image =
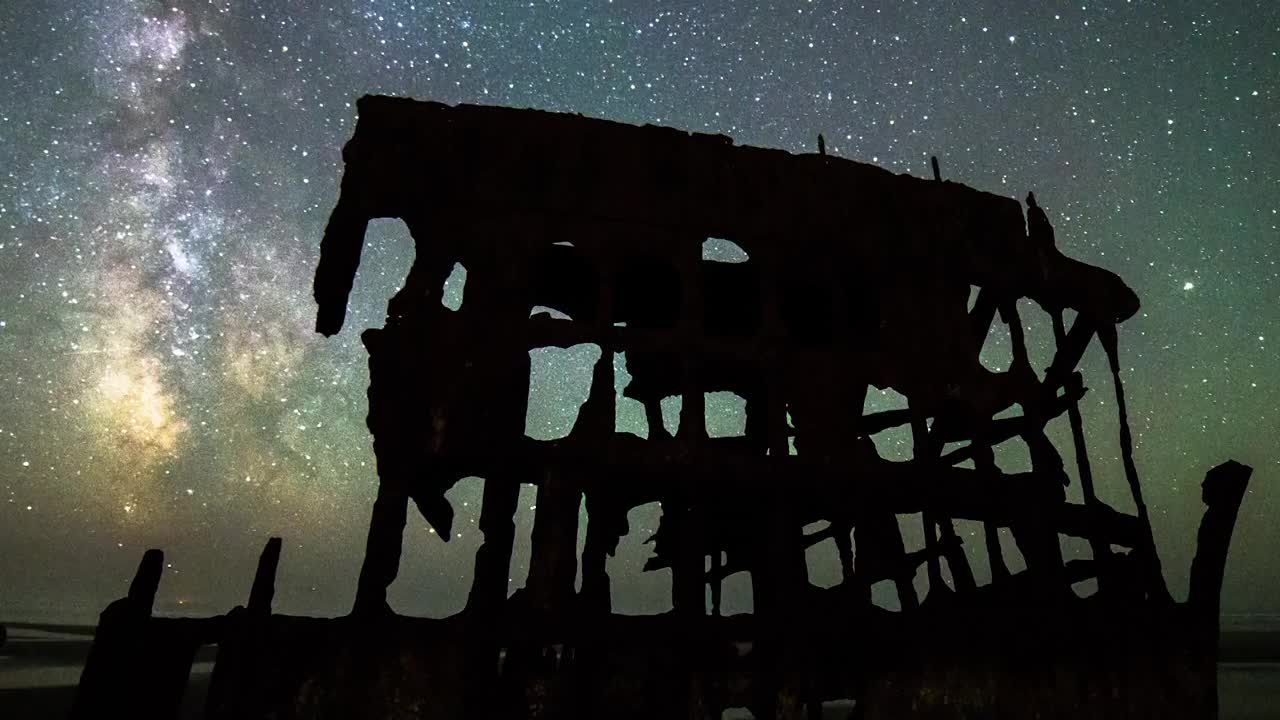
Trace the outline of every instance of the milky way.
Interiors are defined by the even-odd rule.
[[[124,590],[143,548],[164,547],[171,567],[158,602],[165,611],[219,612],[244,601],[260,545],[272,533],[286,537],[277,607],[296,613],[344,613],[352,599],[376,477],[364,418],[367,370],[357,330],[378,325],[413,253],[402,224],[374,222],[345,333],[328,341],[314,335],[310,280],[326,215],[337,196],[341,146],[355,126],[354,100],[365,92],[541,108],[729,134],[739,142],[811,153],[821,131],[832,154],[924,176],[935,153],[947,178],[1016,198],[1033,189],[1049,211],[1065,253],[1118,272],[1139,292],[1144,309],[1120,330],[1138,462],[1174,592],[1184,594],[1205,469],[1231,456],[1257,468],[1235,541],[1223,599],[1229,611],[1279,611],[1280,570],[1275,563],[1280,390],[1273,342],[1280,337],[1280,9],[1273,2],[1010,4],[774,2],[715,3],[597,2],[144,3],[114,0],[76,5],[9,1],[0,6],[0,510],[0,618],[87,619]],[[403,612],[441,615],[462,606],[476,546],[480,481],[467,479],[452,490],[462,534],[447,545],[413,521],[393,602]],[[567,428],[585,392],[593,356],[583,349],[536,356],[529,435],[549,437]],[[1097,347],[1085,357],[1087,431],[1104,499],[1126,509],[1109,375]],[[638,573],[657,512],[641,508],[615,562],[620,608],[638,613],[666,608],[669,577]],[[711,401],[713,433],[740,428],[743,408],[730,396]],[[532,493],[524,493],[512,585],[526,564]],[[1051,339],[1043,323],[1031,333],[1033,360],[1044,366]],[[876,439],[883,455],[901,456],[904,441],[891,433]],[[643,414],[626,404],[618,428],[638,429]],[[817,557],[811,571],[820,582],[839,570]],[[983,354],[995,366],[1008,351],[997,339]],[[889,407],[896,399],[873,391],[868,407]],[[729,607],[746,600],[740,584],[728,590]]]

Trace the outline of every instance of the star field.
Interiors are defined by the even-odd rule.
[[[1139,467],[1170,586],[1182,598],[1200,514],[1199,483],[1206,469],[1232,457],[1255,467],[1228,565],[1223,605],[1228,612],[1279,612],[1280,570],[1276,565],[1280,419],[1280,164],[1280,7],[1271,2],[919,3],[598,1],[267,3],[108,0],[82,4],[12,0],[0,5],[0,582],[0,617],[88,621],[123,591],[144,548],[163,547],[170,565],[157,606],[163,611],[220,612],[245,601],[259,549],[270,534],[286,538],[275,607],[287,613],[337,614],[350,608],[377,478],[365,421],[368,375],[358,330],[378,325],[411,260],[412,244],[399,222],[373,223],[344,333],[327,341],[314,333],[310,287],[323,226],[338,193],[342,145],[354,129],[356,98],[365,93],[540,108],[731,135],[739,143],[813,153],[819,131],[832,154],[926,177],[935,154],[946,178],[1018,198],[1033,189],[1048,212],[1064,253],[1117,272],[1140,294],[1144,308],[1120,328],[1121,356]],[[413,516],[392,603],[404,613],[441,615],[460,608],[470,583],[481,483],[467,479],[451,490],[461,535],[445,545]],[[529,435],[565,433],[586,392],[595,355],[582,348],[536,353]],[[1081,365],[1090,391],[1082,406],[1100,496],[1122,510],[1132,510],[1123,483],[1113,396],[1105,359],[1095,344]],[[612,564],[618,610],[649,613],[667,607],[665,573],[639,574],[658,512],[642,507]],[[526,487],[518,520],[512,586],[522,583],[535,494]],[[1033,365],[1046,366],[1053,341],[1046,315],[1027,307]],[[744,411],[732,396],[710,400],[712,433],[740,430]],[[875,437],[886,457],[909,456],[909,433]],[[618,429],[644,432],[640,406],[623,403]],[[810,569],[816,582],[838,577],[833,551]],[[1010,350],[997,332],[983,358],[996,367]],[[726,587],[726,609],[743,606],[741,576]],[[872,389],[867,410],[891,407],[896,398]],[[1051,425],[1072,474],[1069,436]],[[448,295],[465,303],[465,285],[455,278]]]

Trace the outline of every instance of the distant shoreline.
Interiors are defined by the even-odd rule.
[[[0,716],[9,719],[66,717],[73,703],[81,670],[88,654],[95,628],[91,625],[19,622],[7,623],[8,641],[0,650]],[[1253,630],[1228,629],[1221,633],[1218,670],[1220,705],[1223,720],[1258,720],[1274,718],[1271,709],[1280,704],[1280,630],[1265,629]],[[201,717],[217,652],[216,646],[206,646],[198,653],[177,720],[196,720]],[[827,715],[826,720],[833,720],[841,715]]]
[[[1280,630],[1245,630],[1227,629],[1220,632],[1219,651],[1219,662],[1227,663],[1280,662]],[[9,642],[15,641],[14,631],[50,633],[83,637],[86,643],[91,640],[95,630],[93,625],[29,623],[18,622],[16,623],[0,623],[9,630]],[[69,638],[67,642],[76,642]]]
[[[0,626],[6,627],[9,631],[20,630],[71,635],[86,635],[92,637],[97,626],[92,625],[70,624],[54,624],[19,622],[0,622]]]
[[[1225,630],[1220,633],[1219,648],[1219,662],[1280,662],[1280,631],[1255,631]]]

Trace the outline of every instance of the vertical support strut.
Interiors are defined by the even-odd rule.
[[[953,517],[939,517],[931,511],[922,512],[924,524],[930,595],[935,587],[946,588],[941,573],[941,560],[945,557],[956,591],[967,592],[976,588],[976,583],[961,543],[955,530]],[[924,417],[913,414],[912,427],[915,460],[929,468],[935,468],[942,448],[931,436]],[[940,542],[944,547],[938,548]]]
[[[1161,563],[1154,542],[1148,509],[1143,498],[1135,462],[1132,435],[1128,419],[1125,395],[1118,356],[1118,340],[1116,326],[1112,324],[1104,324],[1099,327],[1098,336],[1106,352],[1110,366],[1118,411],[1121,453],[1126,477],[1142,528],[1141,551],[1145,557],[1144,566],[1147,572],[1147,589],[1153,599],[1167,603],[1172,603],[1162,572]]]
[[[984,344],[998,309],[999,304],[994,290],[990,288],[982,288],[979,292],[973,308],[969,314],[970,330],[971,335],[979,348]],[[984,544],[988,557],[992,583],[998,582],[1009,577],[1010,573],[1004,558],[999,539],[998,528],[992,521],[985,521],[983,525],[984,529]],[[975,470],[982,473],[996,474],[998,470],[994,461],[994,454],[986,433],[990,426],[990,418],[982,418],[977,433],[971,440]]]
[[[618,501],[616,488],[607,481],[595,484],[586,494],[586,504],[588,517],[586,539],[582,554],[582,578],[581,597],[586,610],[608,614],[611,604],[610,580],[606,568],[606,557],[614,553],[621,536],[626,532],[626,508]],[[573,429],[569,436],[571,442],[588,443],[597,447],[605,447],[612,437],[616,412],[616,396],[614,382],[613,353],[606,346],[594,367],[589,397],[581,408]]]
[[[1067,413],[1072,432],[1074,453],[1076,458],[1077,470],[1082,490],[1083,502],[1087,507],[1096,508],[1100,505],[1097,495],[1085,438],[1078,397],[1067,405]],[[1093,558],[1103,567],[1111,566],[1113,555],[1108,544],[1091,534],[1088,540]],[[1051,315],[1056,348],[1060,351],[1064,348],[1067,335],[1061,308],[1053,308]],[[1065,390],[1069,396],[1078,393],[1082,388],[1082,378],[1079,372],[1074,372],[1065,378]],[[1098,572],[1099,592],[1106,592],[1107,578],[1108,572]],[[1051,392],[1056,392],[1056,388],[1050,388]]]
[[[1028,448],[1034,473],[1038,482],[1054,486],[1059,492],[1066,481],[1062,459],[1044,431],[1046,423],[1041,406],[1040,385],[1031,366],[1025,340],[1025,332],[1015,301],[1010,300],[1001,306],[1000,311],[1010,330],[1014,358],[1009,370],[1016,388],[1018,400],[1026,420],[1022,437]],[[1057,532],[1042,514],[1049,508],[1031,508],[1032,518],[1011,528],[1030,569],[1043,578],[1044,586],[1056,591],[1062,588],[1065,578],[1065,565]]]
[[[938,537],[938,519],[932,511],[926,509],[921,513],[923,529],[929,587],[929,596],[933,596],[935,591],[941,592],[947,589],[941,574],[940,557],[937,551]],[[913,442],[913,461],[928,468],[933,468],[933,453],[929,442],[926,418],[913,411],[911,422],[911,427]]]
[[[1010,572],[1004,558],[999,536],[999,527],[993,522],[988,520],[983,523],[985,549],[988,557],[992,583],[997,583],[1010,577]],[[994,455],[988,435],[991,421],[984,419],[972,439],[974,468],[977,472],[994,476],[999,472],[994,461]]]
[[[579,511],[582,495],[578,478],[567,471],[555,471],[548,469],[543,475],[537,491],[537,510],[531,537],[531,552],[527,588],[532,608],[548,616],[558,617],[569,611],[577,572],[577,553],[576,546],[579,523]]]
[[[712,616],[721,617],[723,586],[722,580],[723,566],[723,552],[718,545],[714,545],[710,554],[710,562],[709,579],[712,608]]]
[[[409,498],[414,496],[415,486],[422,483],[424,459],[412,429],[424,407],[429,407],[436,389],[418,375],[424,361],[421,338],[432,334],[439,305],[433,303],[454,265],[437,244],[424,241],[429,232],[417,219],[405,217],[418,252],[409,274],[412,280],[389,304],[385,328],[367,330],[360,336],[369,354],[368,427],[373,436],[378,482],[352,614],[389,615],[392,611],[386,601],[386,590],[398,576]],[[451,537],[452,511],[445,500],[431,491],[414,497],[437,533],[445,542]],[[358,261],[359,242],[352,251]],[[330,225],[340,216],[336,209]],[[358,224],[362,240],[364,225]]]
[[[396,421],[394,414],[383,420],[382,402],[392,402],[391,398],[384,395],[397,393],[395,373],[389,371],[399,349],[378,342],[386,331],[368,330],[362,335],[370,354],[370,408],[369,423],[374,436],[374,450],[379,481],[368,530],[365,553],[358,580],[356,596],[352,613],[360,615],[386,615],[392,612],[386,600],[386,592],[398,574],[407,515],[412,454],[403,429],[393,427]],[[442,537],[447,538],[450,530],[446,529]]]
[[[498,610],[507,596],[511,559],[514,541],[514,516],[517,508],[520,486],[515,478],[497,476],[484,479],[479,527],[484,539],[476,555],[474,578],[466,606],[469,613],[492,614]]]
[[[699,357],[703,327],[704,309],[699,265],[701,261],[701,239],[681,237],[677,239],[677,269],[680,278],[683,303],[681,320],[677,329],[680,347],[681,387],[682,402],[677,437],[690,452],[696,452],[706,437],[705,402]]]

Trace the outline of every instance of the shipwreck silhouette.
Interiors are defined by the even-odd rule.
[[[1219,594],[1230,537],[1251,470],[1231,461],[1210,471],[1188,602],[1175,603],[1166,588],[1134,459],[1121,376],[1117,326],[1139,310],[1138,297],[1117,275],[1061,254],[1047,214],[1029,194],[1026,221],[1019,202],[940,179],[919,179],[820,153],[803,155],[735,145],[730,138],[539,111],[364,97],[354,137],[345,145],[342,190],[325,232],[315,279],[318,332],[339,333],[370,219],[401,218],[416,241],[416,259],[381,328],[363,332],[370,368],[369,411],[379,482],[353,614],[341,619],[273,616],[270,602],[281,543],[268,543],[247,606],[213,619],[176,620],[149,617],[163,559],[150,550],[128,595],[104,611],[74,714],[173,715],[198,645],[220,644],[206,712],[210,718],[719,718],[726,707],[748,708],[755,718],[818,718],[838,700],[861,718],[1214,718]],[[483,477],[482,545],[465,611],[444,621],[399,617],[386,605],[386,589],[396,577],[410,501],[446,541],[454,513],[444,493],[461,477]],[[588,397],[567,437],[546,442],[525,436],[532,349],[586,344],[601,348]],[[1121,513],[1097,499],[1079,406],[1086,389],[1077,364],[1095,336],[1109,358],[1125,475],[1136,513]],[[648,569],[670,568],[673,611],[661,616],[615,616],[605,561],[628,531],[627,511],[656,500],[663,513]],[[538,486],[528,584],[507,595],[519,484]],[[704,397],[729,390],[746,400],[746,431],[739,437],[708,436]],[[645,405],[649,437],[617,432],[614,353],[625,353],[632,379],[624,394]],[[1057,341],[1052,363],[1039,374],[1029,360],[1019,299],[1042,309]],[[805,548],[830,537],[837,545],[844,581],[825,591],[807,582]],[[751,574],[754,614],[720,618],[720,581],[739,570]],[[1067,469],[1045,426],[1066,414],[1083,504],[1066,500]],[[1007,324],[1014,357],[1006,372],[985,369],[978,356],[995,322]],[[870,436],[896,426],[910,427],[914,457],[896,462],[880,458]],[[1031,471],[1003,473],[992,448],[1015,437],[1027,445]],[[907,409],[862,414],[868,388],[891,388],[907,398]],[[444,282],[458,262],[468,271],[464,302],[456,312],[441,303]],[[708,238],[727,239],[747,253],[744,263],[708,262],[701,253]],[[926,547],[906,553],[896,516],[919,513]],[[897,586],[900,613],[873,606],[870,587],[886,579]],[[1027,568],[1011,573],[998,535],[1009,529]],[[1063,535],[1087,539],[1092,559],[1064,561]],[[681,398],[678,431],[664,430],[660,402]],[[983,538],[966,543],[954,520],[982,522]],[[969,559],[983,555],[992,581],[979,587]],[[1098,592],[1079,599],[1070,586],[1091,578]],[[929,592],[921,599],[911,580],[926,566]],[[581,557],[576,548],[581,503],[588,515]]]

